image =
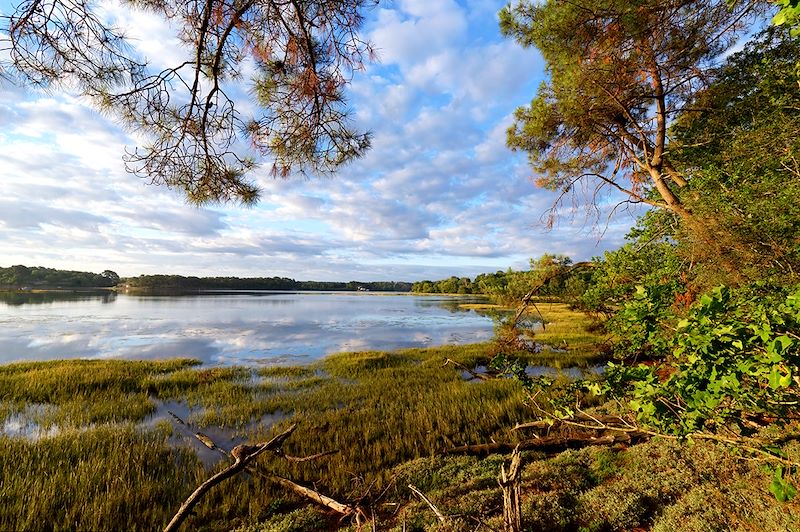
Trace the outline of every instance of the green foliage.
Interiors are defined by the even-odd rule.
[[[0,20],[0,78],[42,88],[64,89],[82,97],[102,113],[116,118],[123,127],[141,133],[142,145],[125,153],[125,169],[152,182],[180,190],[191,203],[235,201],[250,205],[258,200],[259,188],[247,177],[261,155],[271,163],[273,175],[286,177],[296,172],[330,173],[369,150],[371,135],[352,130],[344,90],[355,72],[374,56],[371,46],[358,32],[370,0],[347,0],[274,3],[268,0],[256,0],[228,5],[192,0],[129,0],[123,5],[172,22],[173,37],[182,42],[191,61],[177,60],[175,65],[148,64],[95,3],[18,0],[8,3]],[[233,80],[248,86],[236,97],[221,88]],[[249,104],[241,100],[249,94],[255,100]]]
[[[16,265],[6,268],[0,268],[0,287],[16,289],[23,288],[96,288],[116,286],[120,278],[114,271],[106,270],[101,275],[87,272],[60,270],[42,267],[29,267],[22,265]]]
[[[595,183],[589,190],[610,186],[636,200],[664,208],[692,220],[691,212],[682,207],[684,179],[673,168],[665,142],[667,123],[689,104],[715,57],[734,44],[755,12],[749,4],[729,6],[726,1],[645,0],[633,3],[623,0],[590,0],[578,4],[553,0],[542,2],[521,0],[500,11],[500,30],[526,47],[536,46],[543,56],[550,79],[541,85],[530,105],[518,109],[506,140],[510,148],[526,152],[540,186],[561,192],[557,204],[583,180]],[[589,201],[597,201],[597,193],[589,195]]]
[[[292,290],[315,291],[355,291],[360,290],[406,292],[411,290],[411,283],[390,281],[361,282],[357,281],[344,282],[298,281],[289,278],[277,277],[244,278],[232,277],[207,277],[201,278],[193,276],[167,275],[142,275],[125,280],[126,287],[136,290],[185,290],[189,291],[202,290]]]
[[[602,258],[596,258],[594,267],[585,289],[578,299],[578,306],[588,311],[611,315],[623,305],[636,298],[640,287],[656,287],[667,306],[675,302],[666,300],[685,290],[686,286],[681,276],[685,269],[685,264],[677,254],[675,243],[662,238],[656,241],[639,237],[635,231],[628,236],[631,241],[615,251],[606,252]],[[656,217],[652,212],[645,216],[646,220]]]
[[[665,356],[668,352],[669,326],[674,319],[672,310],[676,289],[680,284],[678,280],[659,284],[650,285],[646,288],[640,285],[627,303],[622,306],[616,314],[605,323],[606,330],[615,335],[614,353],[616,358],[633,359],[637,357],[658,358]]]
[[[570,275],[557,275],[561,272],[566,272],[572,263],[571,259],[565,255],[545,254],[537,259],[530,259],[530,269],[525,271],[515,271],[510,268],[506,271],[500,270],[494,273],[479,274],[473,281],[465,277],[460,278],[453,276],[447,279],[436,281],[427,280],[414,283],[411,290],[416,293],[477,294],[485,295],[503,303],[517,303],[536,286],[538,296],[563,300],[576,298],[585,290],[588,276],[586,271],[577,271]]]
[[[779,466],[774,469],[773,477],[769,487],[770,492],[774,495],[777,500],[781,502],[785,502],[794,498],[796,494],[796,488],[791,484],[787,480],[784,476],[784,466]]]
[[[663,340],[672,357],[663,364],[631,367],[612,365],[606,370],[608,393],[628,403],[641,423],[662,433],[684,437],[699,432],[716,433],[734,426],[740,435],[749,435],[752,431],[751,421],[774,417],[779,424],[790,418],[800,397],[800,296],[800,289],[790,293],[782,300],[762,293],[732,292],[726,288],[719,288],[700,298],[687,317],[679,322],[675,334]]]
[[[659,356],[659,362],[633,365],[609,363],[603,374],[594,378],[558,382],[548,377],[530,378],[521,366],[505,363],[505,369],[524,384],[546,418],[571,418],[580,406],[591,406],[592,402],[611,400],[622,409],[621,414],[632,412],[635,418],[631,422],[653,433],[680,439],[715,439],[764,459],[797,464],[797,458],[787,462],[780,441],[765,433],[755,433],[765,426],[778,427],[794,423],[800,392],[800,287],[784,290],[763,285],[755,285],[734,291],[726,287],[718,287],[700,298],[680,320],[668,308],[673,293],[666,289],[667,298],[661,297],[656,287],[640,288],[632,300],[613,318],[626,340],[616,347],[620,355],[645,353]],[[791,499],[794,487],[780,472],[775,474],[771,489],[779,499]]]
[[[719,273],[723,261],[736,263],[737,282],[763,280],[779,283],[796,283],[800,264],[800,142],[800,77],[796,67],[800,52],[800,40],[789,38],[785,29],[769,28],[748,43],[742,51],[732,55],[718,71],[713,84],[695,97],[694,110],[682,114],[672,127],[673,140],[670,150],[682,172],[689,176],[689,193],[685,195],[687,205],[698,216],[709,221],[709,227],[723,252],[721,256],[702,243],[693,245],[686,236],[687,228],[679,230],[679,254],[699,264],[706,282],[726,283],[726,278]]]
[[[775,0],[775,3],[780,7],[780,11],[773,16],[772,23],[777,26],[785,26],[789,28],[792,36],[796,37],[800,36],[800,0]]]
[[[449,278],[437,281],[432,281],[428,280],[412,283],[411,291],[417,293],[432,293],[455,294],[462,294],[481,293],[476,290],[477,278],[474,284],[468,277],[461,277],[451,276]]]

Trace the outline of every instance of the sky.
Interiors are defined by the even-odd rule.
[[[251,176],[263,190],[258,206],[217,205],[198,208],[187,203],[180,194],[125,173],[122,155],[137,142],[114,122],[98,114],[73,94],[35,92],[5,83],[0,86],[0,266],[25,265],[100,272],[109,268],[122,276],[161,273],[188,275],[285,276],[300,280],[384,280],[413,281],[528,267],[528,259],[547,252],[566,254],[579,262],[620,246],[637,213],[620,208],[609,218],[610,211],[623,198],[606,196],[599,212],[568,204],[554,229],[546,229],[543,216],[556,198],[553,192],[536,188],[524,154],[512,153],[505,145],[505,132],[516,108],[529,102],[546,75],[541,55],[499,35],[497,13],[506,0],[385,0],[368,12],[363,34],[375,45],[379,60],[355,75],[348,92],[355,127],[373,132],[373,147],[365,157],[340,169],[334,177],[271,178],[268,164]],[[151,15],[123,12],[109,3],[106,11],[125,27],[135,49],[154,62],[179,60],[183,52],[167,24]]]

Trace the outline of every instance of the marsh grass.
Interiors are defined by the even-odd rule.
[[[605,345],[608,339],[598,332],[598,324],[596,319],[580,311],[571,309],[569,304],[540,301],[528,309],[527,318],[544,322],[544,327],[538,326],[533,329],[533,339],[543,346],[541,351],[532,357],[531,361],[560,368],[574,366],[584,367],[604,361],[607,356]]]
[[[93,424],[141,420],[156,408],[145,383],[149,379],[174,373],[183,369],[201,364],[195,359],[177,359],[168,361],[140,362],[92,360],[74,360],[18,363],[0,366],[0,420],[4,420],[12,414],[24,414],[27,405],[34,404],[49,406],[32,414],[32,421],[46,429],[56,425],[67,427],[75,427]]]
[[[0,437],[0,530],[154,530],[163,526],[165,514],[164,509],[178,504],[186,485],[199,482],[202,472],[193,453],[185,449],[171,447],[166,443],[169,427],[143,432],[130,425],[100,427],[84,431],[66,430],[55,436],[32,441],[21,438]]]
[[[295,464],[267,458],[269,473],[278,473],[313,485],[338,498],[347,499],[368,483],[381,490],[392,482],[391,467],[410,459],[434,455],[457,444],[484,442],[491,438],[514,440],[510,427],[528,416],[519,384],[503,380],[475,385],[464,381],[458,369],[442,366],[446,357],[473,366],[489,362],[486,345],[384,352],[375,351],[335,355],[308,367],[257,370],[260,382],[249,368],[196,368],[193,360],[158,362],[76,361],[16,364],[0,367],[1,412],[29,413],[37,423],[62,427],[58,435],[31,440],[4,437],[3,463],[10,464],[27,451],[41,456],[40,472],[6,469],[4,473],[15,479],[7,485],[33,499],[32,511],[15,504],[8,510],[6,520],[27,523],[50,512],[54,522],[67,529],[75,516],[50,507],[46,493],[69,492],[72,498],[61,502],[92,516],[88,529],[113,520],[122,509],[89,494],[82,500],[83,484],[72,484],[70,470],[80,463],[78,477],[92,479],[107,490],[132,490],[164,482],[172,496],[159,498],[145,511],[151,524],[167,518],[176,501],[189,493],[205,470],[197,458],[184,447],[173,448],[164,432],[143,427],[142,422],[163,402],[185,405],[192,426],[241,429],[251,441],[262,440],[291,421],[300,425],[287,446],[287,453],[300,456],[337,448],[339,453],[318,462]],[[229,482],[200,505],[190,526],[230,527],[237,516],[251,522],[262,519],[270,501],[286,495],[260,476],[254,475]],[[161,464],[151,476],[134,479],[127,488],[99,472],[102,463],[115,470],[122,460],[139,461],[147,451],[168,464]],[[31,491],[24,487],[33,477],[52,484],[46,489]],[[70,458],[78,452],[81,441],[87,441],[86,455]],[[161,470],[176,478],[166,483]],[[51,469],[64,466],[63,475]],[[25,410],[32,403],[43,407]],[[130,450],[121,443],[130,439]]]
[[[150,530],[162,527],[184,499],[202,480],[228,463],[203,464],[189,446],[200,446],[191,433],[198,427],[208,427],[208,434],[238,434],[236,439],[219,437],[218,444],[228,447],[241,440],[263,441],[294,421],[300,424],[284,448],[297,457],[334,449],[340,452],[318,461],[296,464],[268,454],[259,459],[258,472],[232,478],[209,492],[187,524],[188,529],[221,530],[328,530],[337,525],[337,518],[309,506],[272,484],[270,474],[287,476],[343,501],[386,492],[376,509],[382,530],[440,530],[430,510],[407,490],[409,482],[419,487],[451,518],[451,530],[475,530],[477,518],[501,530],[501,499],[496,480],[503,457],[443,457],[441,451],[460,444],[517,440],[510,426],[531,419],[522,388],[512,380],[468,382],[453,365],[442,365],[448,357],[470,368],[488,364],[492,354],[489,344],[383,352],[374,351],[334,355],[309,366],[281,368],[198,368],[196,361],[139,362],[77,361],[0,366],[0,416],[23,412],[58,419],[59,433],[34,439],[0,436],[0,529],[39,530],[43,522],[53,529],[109,530]],[[766,489],[769,476],[754,463],[737,460],[713,445],[683,446],[655,441],[627,450],[587,449],[550,458],[527,452],[523,477],[524,524],[531,530],[678,530],[680,523],[712,523],[712,529],[747,529],[762,521],[774,530],[798,530],[798,502],[777,507]],[[192,428],[148,418],[148,405],[181,405]]]

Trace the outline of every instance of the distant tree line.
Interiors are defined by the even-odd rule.
[[[118,283],[120,278],[115,272],[107,270],[99,274],[95,273],[63,270],[41,267],[29,267],[21,265],[16,265],[5,268],[0,268],[0,287],[12,289],[35,288],[102,288],[113,287]]]
[[[542,296],[564,299],[572,299],[586,292],[590,275],[587,271],[576,271],[570,275],[558,276],[551,275],[554,271],[569,268],[572,263],[570,258],[562,255],[546,254],[539,258],[530,260],[530,269],[521,271],[507,270],[480,274],[473,280],[467,277],[452,276],[446,279],[435,281],[426,280],[414,283],[411,290],[416,293],[477,294],[486,295],[503,302],[517,302],[536,285],[544,283],[537,293]]]
[[[143,275],[125,279],[126,287],[145,290],[291,290],[314,291],[352,291],[363,290],[376,291],[407,292],[411,291],[412,283],[387,281],[367,282],[354,281],[346,282],[310,281],[297,281],[291,278],[277,277],[244,278],[232,277],[205,277],[170,275]]]

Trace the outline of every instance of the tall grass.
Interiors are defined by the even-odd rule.
[[[72,361],[0,365],[0,415],[46,416],[63,429],[52,436],[29,439],[0,435],[0,530],[153,530],[164,526],[184,498],[203,480],[227,464],[223,461],[207,469],[190,447],[199,444],[192,433],[200,428],[225,427],[250,441],[264,441],[291,422],[300,424],[285,446],[286,452],[297,457],[334,449],[340,452],[311,463],[290,463],[275,455],[260,456],[257,471],[230,479],[209,492],[187,524],[187,530],[326,530],[337,525],[337,519],[309,507],[268,480],[271,474],[287,476],[343,501],[381,493],[390,506],[376,506],[382,529],[435,530],[439,526],[427,507],[410,494],[406,487],[410,482],[424,490],[451,519],[452,530],[475,530],[477,518],[500,530],[500,493],[495,480],[503,458],[443,457],[441,451],[460,444],[516,440],[512,425],[530,418],[522,389],[514,381],[467,382],[457,368],[443,363],[448,357],[470,368],[486,364],[493,354],[488,344],[385,352],[374,351],[334,355],[310,366],[277,368],[201,368],[192,360],[157,362]],[[523,507],[525,523],[537,530],[671,529],[685,517],[698,525],[706,519],[720,530],[737,523],[754,527],[760,520],[785,530],[798,524],[800,505],[792,502],[776,512],[765,489],[767,475],[751,462],[737,462],[715,446],[678,447],[668,442],[652,442],[623,454],[608,450],[588,450],[566,453],[552,461],[531,452],[525,458]],[[140,423],[158,401],[176,401],[188,411],[189,428],[166,421]],[[732,520],[701,508],[705,501],[735,515]],[[569,333],[555,325],[551,334]],[[220,437],[219,445],[233,445]]]
[[[173,448],[167,444],[168,430],[140,431],[131,426],[108,426],[83,431],[67,430],[56,436],[32,441],[20,438],[0,437],[0,530],[152,530],[162,528],[170,508],[179,505],[186,486],[199,483],[204,473],[193,453],[186,448]]]

